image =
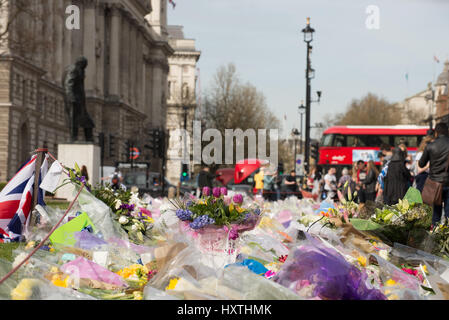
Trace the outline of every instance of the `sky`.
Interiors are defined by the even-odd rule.
[[[323,121],[326,114],[335,114],[344,111],[353,98],[359,99],[370,91],[392,102],[398,102],[425,89],[443,70],[444,61],[449,58],[449,0],[247,0],[174,0],[177,6],[173,9],[169,4],[168,13],[168,24],[184,26],[185,38],[196,39],[196,46],[202,53],[199,63],[202,94],[211,85],[214,73],[222,65],[233,62],[242,81],[251,83],[266,96],[268,106],[281,121],[283,134],[290,133],[293,128],[299,128],[300,117],[297,108],[305,98],[306,47],[301,31],[305,26],[307,17],[311,17],[311,25],[315,30],[312,55],[312,66],[315,70],[315,77],[312,81],[312,98],[317,99],[316,90],[323,91],[321,102],[312,104],[311,125]],[[367,29],[367,22],[376,21],[372,11],[367,12],[367,7],[375,5],[378,9],[378,29]],[[434,62],[434,55],[439,59],[440,63]]]

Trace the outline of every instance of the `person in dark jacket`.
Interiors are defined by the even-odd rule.
[[[409,188],[411,179],[411,175],[405,164],[406,158],[406,153],[399,148],[395,148],[390,162],[388,167],[388,171],[385,179],[383,196],[384,194],[384,203],[388,205],[394,205],[398,203],[399,199],[403,199]]]
[[[377,178],[379,174],[379,173],[374,163],[372,160],[368,162],[366,177],[362,185],[365,195],[364,200],[367,201],[373,201],[374,203],[376,196],[376,190]]]
[[[208,167],[203,167],[203,168],[200,172],[198,178],[198,186],[200,190],[201,194],[204,187],[208,187],[212,189],[213,183],[213,179],[214,177],[215,176],[210,173],[210,168]]]
[[[444,123],[438,123],[435,128],[435,141],[428,143],[418,163],[419,167],[424,168],[430,161],[429,173],[428,178],[436,182],[443,183],[443,189],[442,198],[446,220],[449,220],[449,176],[446,169],[449,161],[449,147],[448,126]],[[443,206],[441,205],[434,205],[433,209],[432,228],[437,226],[440,223]]]

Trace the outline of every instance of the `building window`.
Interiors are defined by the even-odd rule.
[[[182,87],[182,98],[185,99],[189,99],[189,87],[187,83],[184,83]]]
[[[168,99],[171,100],[172,98],[172,83],[170,80],[168,83]]]

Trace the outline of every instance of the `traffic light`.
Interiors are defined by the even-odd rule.
[[[115,143],[116,143],[114,134],[113,136],[111,133],[109,136],[109,155],[111,158],[115,158],[116,156],[116,147]]]
[[[278,165],[278,173],[279,175],[283,175],[284,173],[284,166],[283,162],[280,162]]]
[[[185,181],[189,179],[189,174],[188,169],[189,171],[188,164],[182,164],[182,168],[181,181]]]
[[[126,157],[127,162],[129,159],[130,161],[131,151],[131,146],[132,148],[130,140],[126,140],[124,144],[125,152],[123,153]]]
[[[311,158],[315,160],[315,163],[318,163],[319,157],[319,143],[315,142],[311,144],[310,150]]]

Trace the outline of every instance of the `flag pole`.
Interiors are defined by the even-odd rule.
[[[37,155],[35,163],[35,171],[34,184],[32,201],[32,205],[28,219],[29,219],[31,225],[33,221],[32,218],[32,213],[36,206],[38,202],[39,194],[39,187],[40,171],[45,155],[48,151],[48,149],[46,148],[39,148],[34,151],[38,154]]]

